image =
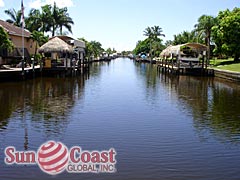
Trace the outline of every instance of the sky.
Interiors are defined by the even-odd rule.
[[[72,28],[73,34],[68,35],[75,38],[79,38],[83,37],[89,41],[95,40],[100,42],[104,48],[115,48],[117,51],[130,50],[134,49],[138,40],[144,40],[143,32],[147,26],[160,26],[166,36],[163,40],[173,40],[173,35],[178,34],[186,30],[191,31],[196,23],[198,18],[203,14],[217,16],[219,11],[236,7],[240,7],[240,0],[159,0],[55,0],[58,6],[61,7],[68,7],[69,16],[74,19],[74,24]],[[4,12],[4,10],[14,8],[18,11],[21,7],[21,0],[0,0],[0,19],[6,20],[8,17]],[[25,17],[31,8],[39,8],[43,5],[48,4],[53,4],[54,0],[23,0],[25,8]]]

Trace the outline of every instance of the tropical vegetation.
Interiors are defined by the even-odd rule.
[[[203,15],[198,18],[196,23],[190,31],[186,30],[174,35],[172,40],[167,40],[164,45],[162,37],[165,37],[162,28],[159,26],[146,27],[142,34],[147,38],[138,41],[133,51],[134,54],[138,55],[143,53],[147,54],[151,57],[159,56],[160,52],[167,46],[181,44],[189,42],[193,42],[205,44],[208,48],[208,59],[210,59],[214,56],[220,58],[224,58],[233,57],[235,62],[239,61],[240,55],[240,8],[235,7],[232,11],[228,9],[220,12],[216,17],[208,15]],[[46,5],[41,7],[41,9],[31,9],[26,18],[25,16],[25,28],[34,33],[31,37],[34,39],[40,44],[46,40],[46,35],[56,36],[57,35],[65,35],[69,32],[72,32],[73,19],[70,16],[66,7],[62,8],[57,7],[55,2],[54,5]],[[92,56],[96,57],[104,51],[100,42],[94,41],[87,42],[86,40],[87,54],[90,58]],[[22,14],[21,10],[10,9],[3,11],[10,17],[6,21],[20,27],[22,26],[21,18]],[[109,48],[105,52],[112,53],[116,50]]]
[[[228,10],[228,9],[224,11],[220,11],[217,17],[217,21],[218,23],[212,28],[213,32],[213,39],[216,45],[215,53],[220,54],[225,54],[228,56],[233,56],[234,58],[234,62],[239,61],[240,55],[240,8],[234,8],[232,11]]]
[[[189,31],[183,31],[182,33],[175,35],[174,36],[174,40],[171,42],[168,43],[171,45],[175,45],[187,43],[191,42],[200,43],[204,43],[204,38],[201,34],[200,36],[196,30],[192,30],[191,32]]]
[[[142,41],[141,40],[137,42],[137,44],[134,50],[133,51],[134,54],[138,55],[142,53],[151,55],[150,56],[150,57],[155,56],[159,56],[160,52],[164,49],[164,47],[162,43],[163,40],[160,38],[161,36],[165,37],[165,36],[161,27],[157,26],[152,26],[154,27],[148,27],[142,32],[144,32],[144,36],[148,37]]]
[[[7,51],[11,51],[12,50],[14,46],[13,44],[9,39],[8,35],[4,29],[2,29],[4,28],[0,26],[0,51],[4,49],[9,50]]]
[[[22,25],[22,11],[20,10],[16,11],[13,7],[13,9],[9,9],[4,11],[10,18],[5,21],[12,24],[14,24],[16,26],[21,27]]]
[[[44,36],[45,35],[41,32],[35,30],[31,33],[31,37],[30,38],[34,40],[36,43],[35,45],[34,58],[37,59],[37,51],[38,47],[42,45],[48,41],[48,37]]]
[[[104,51],[103,47],[102,49],[102,44],[100,42],[96,41],[90,41],[90,42],[83,38],[79,38],[79,40],[81,40],[85,42],[85,47],[86,45],[85,51],[85,55],[87,59],[96,58],[101,56],[101,55]]]
[[[63,35],[63,27],[65,27],[68,31],[72,33],[72,29],[71,27],[74,23],[72,19],[69,15],[68,13],[68,9],[66,7],[62,8],[58,8],[55,2],[53,6],[49,5],[41,6],[41,10],[35,9],[31,9],[28,17],[26,20],[26,28],[30,30],[31,31],[35,30],[40,31],[44,34],[50,32],[52,36],[54,36],[58,33],[58,34]],[[66,31],[65,34],[67,33]]]
[[[51,36],[55,36],[56,34],[61,35],[65,35],[69,32],[73,33],[72,32],[72,26],[74,23],[72,19],[69,15],[68,10],[66,7],[62,8],[57,7],[55,2],[54,5],[48,5],[42,6],[40,10],[38,9],[31,9],[27,17],[25,17],[25,29],[29,30],[32,33],[30,38],[34,40],[36,43],[34,56],[36,59],[37,55],[37,48],[43,44],[48,41],[48,35],[51,34]],[[22,27],[22,11],[20,10],[16,11],[15,9],[9,9],[4,11],[9,17],[6,21],[19,27]],[[64,31],[65,28],[68,31]],[[5,34],[0,34],[3,35]]]
[[[234,58],[234,62],[238,62],[240,57],[240,8],[235,8],[232,10],[228,9],[224,11],[220,11],[216,17],[208,15],[203,15],[198,18],[196,23],[191,31],[186,30],[180,33],[173,36],[173,40],[167,40],[163,46],[162,41],[160,37],[165,35],[161,33],[163,29],[158,26],[148,27],[144,30],[144,35],[148,37],[143,40],[138,41],[134,50],[133,49],[133,53],[137,55],[143,53],[149,54],[154,56],[158,56],[160,51],[165,47],[172,45],[176,45],[191,42],[204,44],[208,47],[208,51],[207,56],[209,60],[213,57],[220,58]]]
[[[203,36],[205,39],[205,44],[207,45],[208,49],[208,59],[210,59],[210,47],[211,43],[212,31],[213,26],[217,25],[216,24],[216,18],[212,16],[206,15],[202,15],[198,20],[198,24],[195,25],[196,31],[200,34],[198,35],[203,35]]]

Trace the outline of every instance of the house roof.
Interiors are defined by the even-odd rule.
[[[71,45],[75,48],[86,48],[85,42],[81,40],[77,40],[71,37],[65,35],[62,35],[58,36],[54,36],[59,38]]]
[[[16,26],[5,21],[1,20],[0,21],[0,26],[4,28],[5,30],[9,35],[22,36],[22,28]],[[29,31],[25,30],[24,31],[24,37],[30,37],[31,33]]]

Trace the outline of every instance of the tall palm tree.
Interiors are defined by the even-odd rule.
[[[166,35],[161,32],[163,32],[162,28],[161,28],[158,26],[155,26],[151,27],[147,27],[144,31],[144,36],[146,36],[151,39],[155,40],[160,36],[166,37],[164,36]]]
[[[31,9],[27,18],[25,18],[26,28],[31,32],[36,31],[40,31],[44,34],[45,32],[49,32],[51,29],[51,25],[53,20],[52,15],[52,6],[50,5],[46,5],[41,7],[41,11],[37,9]]]
[[[13,9],[9,9],[4,11],[6,15],[7,14],[9,17],[10,15],[10,19],[5,20],[7,21],[7,22],[15,25],[16,26],[21,27],[22,25],[21,18],[22,14],[21,10],[16,11],[14,8]]]
[[[42,26],[42,18],[40,10],[36,9],[31,9],[28,16],[25,20],[26,26],[26,30],[27,28],[30,32],[37,31],[41,31],[42,29],[41,30]]]
[[[41,30],[44,34],[44,32],[49,32],[51,30],[51,26],[53,21],[52,12],[52,6],[50,5],[44,5],[46,6],[42,6],[41,9],[42,10],[41,14],[40,18],[41,16]]]
[[[92,49],[92,53],[94,56],[95,57],[101,56],[99,55],[105,50],[102,48],[102,44],[99,42],[95,41],[91,41],[90,44],[91,49],[90,47],[91,51]]]
[[[41,7],[41,11],[36,9],[31,9],[29,16],[26,20],[27,29],[31,31],[40,31],[43,33],[51,31],[53,37],[56,33],[59,29],[61,36],[63,33],[63,28],[65,28],[70,32],[72,33],[72,29],[71,25],[75,24],[74,23],[71,17],[69,16],[67,8],[58,8],[54,2],[54,5],[46,5]]]
[[[55,36],[55,33],[57,29],[58,24],[56,24],[60,21],[61,15],[59,11],[59,9],[56,5],[56,2],[54,2],[54,5],[52,11],[52,21],[51,25],[52,29],[52,36]]]
[[[198,24],[195,25],[195,29],[198,33],[199,31],[199,35],[204,35],[205,37],[205,42],[208,48],[208,59],[210,59],[210,46],[211,38],[212,28],[215,24],[216,26],[216,18],[215,18],[212,16],[206,15],[202,15],[198,20]]]
[[[158,26],[155,26],[151,27],[153,35],[153,38],[156,39],[160,36],[166,37],[164,36],[166,35],[161,32],[163,32],[162,28],[161,28]]]
[[[146,37],[151,38],[153,35],[152,28],[151,27],[147,27],[144,31],[144,36],[148,36]]]
[[[147,36],[149,38],[150,44],[150,56],[152,56],[152,44],[154,44],[159,41],[160,41],[162,40],[158,37],[161,36],[165,37],[165,34],[161,33],[163,32],[162,28],[161,28],[158,26],[154,26],[152,27],[147,27],[144,31],[144,36]]]
[[[64,8],[59,8],[57,7],[55,1],[54,4],[52,11],[52,25],[51,23],[52,31],[52,36],[55,36],[56,31],[59,27],[60,31],[60,34],[62,34],[62,30],[64,26],[68,31],[72,33],[71,24],[75,24],[74,23],[72,19],[67,12],[68,11],[66,7]]]
[[[68,31],[72,33],[72,30],[71,25],[75,24],[74,23],[71,17],[68,16],[70,15],[66,12],[68,11],[66,7],[65,8],[59,9],[60,17],[58,23],[58,25],[60,29],[60,33],[62,36],[63,32],[63,27],[65,27]]]

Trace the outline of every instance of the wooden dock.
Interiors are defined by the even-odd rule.
[[[11,68],[11,67],[3,69],[0,69],[0,81],[17,80],[22,80],[26,79],[33,78],[40,73],[40,66],[38,65],[39,66],[29,67],[24,68],[24,71],[22,71],[22,68]]]
[[[206,76],[214,76],[214,70],[206,67],[202,64],[194,65],[189,64],[187,65],[182,65],[173,61],[174,60],[162,60],[156,62],[158,72],[159,71],[165,73],[169,73],[177,75],[189,75]]]
[[[137,58],[133,60],[137,61],[135,62],[142,63],[147,63],[156,64],[156,60],[147,59]]]

